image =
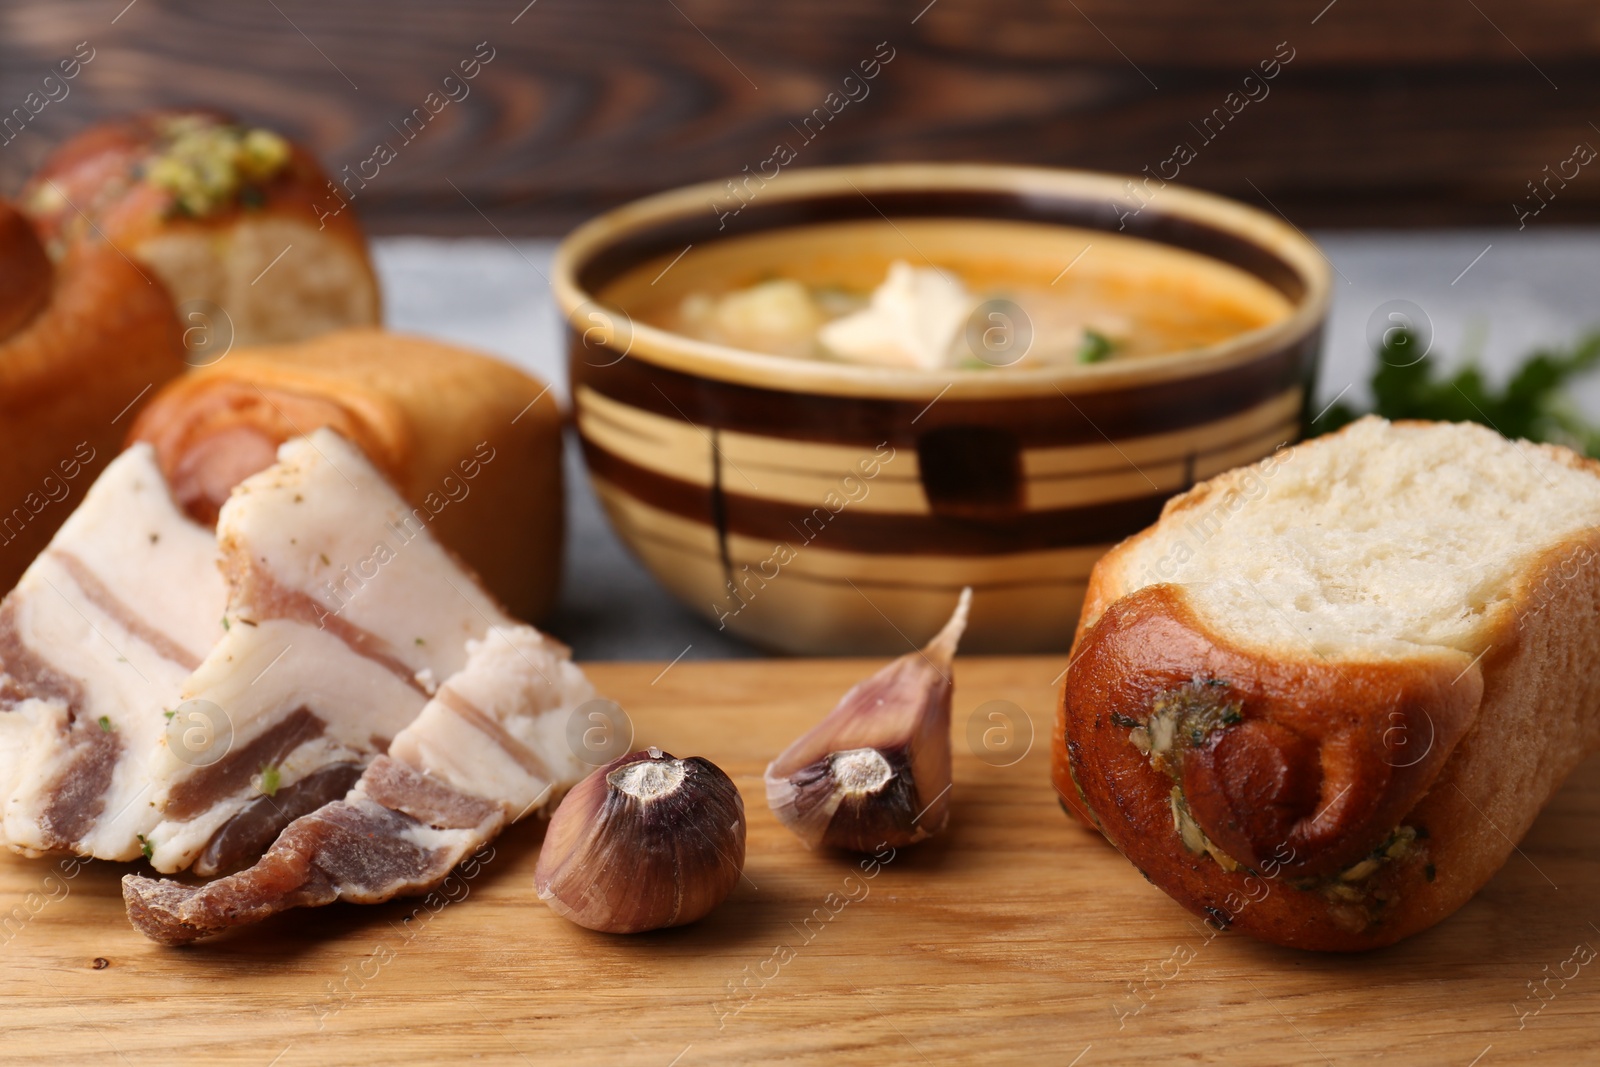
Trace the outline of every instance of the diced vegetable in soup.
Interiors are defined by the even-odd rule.
[[[714,345],[778,356],[921,370],[1070,367],[1194,350],[1270,325],[1289,314],[1288,299],[1259,279],[1218,261],[1135,238],[1059,227],[966,220],[909,220],[890,228],[855,222],[735,239],[645,269],[615,285],[607,297],[642,321]],[[874,255],[898,242],[908,255]],[[675,289],[657,284],[674,275]]]
[[[827,319],[805,285],[789,279],[774,279],[716,297],[697,292],[685,297],[679,310],[680,331],[704,340],[776,355],[807,356],[812,355],[819,330]]]

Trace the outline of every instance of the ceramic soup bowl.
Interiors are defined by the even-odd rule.
[[[567,237],[556,256],[553,286],[569,324],[573,413],[594,485],[620,537],[670,591],[713,622],[766,648],[808,654],[898,654],[937,631],[966,585],[975,592],[964,652],[1063,652],[1069,646],[1090,568],[1108,547],[1152,522],[1167,499],[1215,473],[1260,459],[1301,436],[1329,304],[1329,267],[1320,250],[1288,223],[1232,201],[1169,184],[1156,189],[1111,175],[1033,168],[932,164],[810,169],[682,189],[638,201],[592,220]],[[783,278],[864,303],[895,260],[957,274],[978,291],[1019,295],[985,301],[960,335],[977,355],[939,367],[889,366],[758,352],[683,329],[686,301]],[[1204,343],[1129,343],[1129,354],[1045,360],[1026,355],[1061,293],[1067,312],[1118,323],[1135,304],[1150,323],[1180,322],[1234,298],[1276,309]]]

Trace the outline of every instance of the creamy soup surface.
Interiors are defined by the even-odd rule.
[[[1121,235],[1042,224],[964,220],[880,220],[799,227],[722,241],[642,264],[607,286],[599,296],[637,321],[699,340],[780,357],[923,369],[994,369],[1083,365],[1193,350],[1271,325],[1292,312],[1288,298],[1255,276],[1208,257]]]

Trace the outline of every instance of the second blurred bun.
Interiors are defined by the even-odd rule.
[[[328,179],[310,152],[269,130],[241,125],[214,111],[186,110],[153,112],[96,125],[56,148],[24,189],[19,203],[34,219],[52,256],[59,260],[76,244],[107,241],[160,277],[184,317],[197,310],[211,323],[223,311],[235,345],[301,340],[341,327],[377,324],[381,300],[364,238],[353,212],[319,213],[316,206],[328,198]]]
[[[494,358],[420,338],[367,329],[335,332],[311,342],[234,350],[214,366],[193,370],[170,383],[143,409],[128,438],[152,442],[178,503],[199,521],[212,525],[234,484],[273,463],[278,444],[326,425],[357,444],[415,507],[391,525],[401,543],[425,526],[477,571],[487,588],[517,616],[535,621],[551,607],[558,583],[563,525],[560,408],[544,383]]]

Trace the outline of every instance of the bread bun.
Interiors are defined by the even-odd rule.
[[[221,504],[240,480],[274,463],[281,442],[329,426],[357,445],[418,510],[412,516],[477,571],[487,587],[517,616],[535,621],[552,606],[559,578],[563,525],[560,408],[544,383],[497,359],[435,341],[376,330],[346,330],[300,344],[236,349],[215,365],[193,370],[169,385],[150,402],[130,431],[130,441],[151,441],[176,499],[195,519],[214,525]]]
[[[5,458],[0,467],[0,588],[10,589],[107,462],[114,456],[140,402],[183,368],[179,330],[170,299],[163,287],[109,245],[86,240],[70,248],[58,264],[52,265],[26,218],[11,205],[0,202],[0,452]]]
[[[1368,420],[1211,480],[1168,502],[1158,523],[1108,552],[1094,569],[1062,693],[1053,753],[1055,783],[1065,805],[1101,830],[1154,884],[1212,923],[1300,949],[1353,950],[1389,944],[1434,924],[1465,904],[1499,868],[1569,771],[1600,746],[1600,467],[1560,447],[1508,441],[1482,426]]]
[[[354,212],[319,213],[317,206],[330,197],[328,178],[307,150],[268,130],[240,125],[213,111],[155,111],[95,126],[57,148],[24,189],[20,204],[37,222],[52,254],[59,258],[72,245],[90,240],[108,241],[153,272],[166,285],[182,313],[196,306],[212,316],[220,308],[230,325],[233,344],[288,342],[347,326],[376,324],[381,319],[378,286]]]

